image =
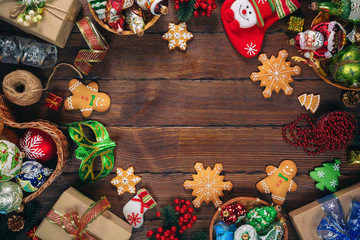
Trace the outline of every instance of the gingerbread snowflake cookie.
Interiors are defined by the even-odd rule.
[[[116,172],[117,176],[116,177],[112,179],[110,183],[116,187],[117,188],[117,192],[119,196],[127,192],[131,193],[135,193],[136,190],[135,185],[140,182],[142,178],[135,175],[134,174],[134,170],[133,166],[131,166],[125,171],[121,168],[117,168]]]
[[[234,187],[231,181],[223,182],[224,176],[220,176],[220,174],[223,169],[223,165],[219,163],[215,164],[214,169],[212,169],[209,167],[205,170],[202,163],[198,162],[194,167],[198,175],[192,175],[194,181],[188,181],[190,180],[185,181],[183,185],[185,189],[193,189],[192,195],[197,197],[193,201],[193,206],[199,208],[204,200],[207,205],[211,200],[217,208],[221,206],[223,202],[218,198],[223,195],[223,190],[230,190]]]
[[[258,182],[256,185],[257,190],[262,193],[271,193],[271,197],[274,203],[278,205],[282,205],[285,200],[287,192],[296,191],[297,189],[297,184],[292,180],[297,173],[297,166],[293,161],[289,160],[283,160],[277,169],[275,166],[269,165],[266,168],[267,177]]]
[[[187,30],[187,26],[185,22],[183,22],[178,25],[176,25],[173,23],[169,23],[168,27],[169,31],[165,33],[162,37],[164,39],[169,41],[168,48],[169,46],[169,50],[174,50],[177,46],[180,50],[185,51],[187,47],[187,41],[193,38],[193,34]]]
[[[293,67],[290,66],[290,62],[285,62],[288,55],[287,50],[282,50],[278,52],[278,57],[272,56],[269,60],[266,54],[259,55],[258,60],[264,65],[257,67],[261,72],[254,72],[250,75],[250,79],[254,82],[257,81],[261,81],[260,86],[266,86],[262,93],[265,99],[271,97],[273,90],[278,94],[280,90],[284,90],[285,95],[291,95],[293,92],[293,88],[288,84],[294,81],[291,75],[299,75],[301,72],[301,68],[297,65]]]

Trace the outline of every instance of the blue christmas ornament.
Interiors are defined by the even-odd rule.
[[[235,224],[228,225],[221,221],[215,224],[214,228],[216,236],[216,240],[233,240],[234,238],[234,232],[235,232],[237,228]]]
[[[23,163],[20,173],[16,176],[16,181],[21,187],[24,191],[29,192],[34,192],[38,190],[51,174],[51,170],[49,168],[45,168],[39,163],[35,161],[28,161]]]

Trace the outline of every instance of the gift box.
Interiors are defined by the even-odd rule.
[[[18,5],[16,0],[0,0],[0,19],[13,25],[21,29],[26,32],[34,35],[57,46],[62,48],[64,47],[69,36],[75,23],[76,17],[82,7],[82,4],[80,0],[59,0],[49,1],[45,4],[45,9],[42,15],[42,20],[36,23],[30,23],[30,26],[26,27],[17,23],[17,17],[10,17],[10,10]],[[47,3],[51,5],[51,7],[46,7]]]
[[[64,216],[77,213],[80,217],[80,225],[84,225],[82,219],[86,218],[91,208],[93,209],[99,206],[94,207],[94,201],[93,201],[82,194],[75,189],[71,187],[62,194],[46,217],[41,223],[36,231],[36,235],[43,240],[70,240],[74,238],[74,235],[68,234],[69,229],[65,228],[66,223],[58,225],[56,219],[62,220]],[[85,232],[96,238],[92,238],[90,239],[117,240],[126,240],[130,239],[133,227],[109,211],[105,210],[100,214],[94,220],[88,219],[89,224],[85,228]],[[71,216],[71,227],[73,227],[75,217]],[[54,212],[60,214],[60,216],[54,219],[53,214]],[[98,201],[100,202],[109,202],[105,201]],[[99,204],[101,208],[103,204]]]
[[[332,214],[334,219],[341,219],[343,213],[344,220],[349,219],[348,218],[353,201],[360,201],[360,182],[347,188],[341,190],[333,194],[331,194],[317,201],[315,201],[304,206],[289,213],[290,218],[297,232],[300,239],[307,240],[321,240],[317,232],[319,226],[319,230],[324,227],[323,221],[333,221],[328,217],[330,216],[325,214],[325,211],[329,212],[331,210],[339,212],[338,207],[341,207],[342,210],[340,214]],[[330,230],[331,224],[327,224],[328,227]],[[329,208],[323,203],[328,203]],[[339,206],[337,206],[337,199],[339,202]],[[343,225],[347,225],[344,221]],[[336,223],[333,225],[337,225]]]
[[[52,93],[49,93],[49,96],[46,98],[45,102],[45,106],[46,106],[54,110],[58,110],[60,106],[63,101],[63,98],[60,97]]]

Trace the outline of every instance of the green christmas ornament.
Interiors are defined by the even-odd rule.
[[[258,240],[281,240],[284,233],[284,230],[283,225],[280,221],[275,223],[274,223],[266,230],[268,231],[265,235],[259,236],[258,235]]]
[[[75,156],[82,161],[79,170],[79,176],[81,180],[87,182],[87,183],[96,181],[105,177],[110,173],[113,168],[114,164],[114,155],[113,151],[116,145],[116,143],[111,140],[108,133],[106,129],[103,125],[96,121],[92,120],[86,120],[69,124],[69,135],[75,142],[79,147],[75,152]],[[101,170],[96,176],[93,170],[94,161],[98,155],[101,159]],[[83,127],[87,127],[92,130],[96,138],[95,142],[88,139],[83,131]]]
[[[8,141],[4,140],[0,140],[0,182],[9,180],[16,176],[20,172],[22,164],[22,159],[20,151],[18,147],[14,144]]]
[[[88,1],[98,16],[99,19],[102,20],[106,18],[106,9],[107,1],[105,0],[88,0]]]
[[[277,217],[278,212],[276,210],[274,206],[265,206],[261,207],[257,207],[250,210],[247,214],[247,224],[248,224],[254,227],[259,234],[263,234],[266,230]]]
[[[317,10],[328,13],[346,21],[349,21],[355,24],[360,24],[360,0],[335,0],[329,1],[324,0],[326,1],[316,1],[312,2],[311,7],[312,10]]]
[[[345,48],[330,59],[329,70],[333,77],[334,81],[339,82],[346,86],[354,88],[360,87],[360,47],[352,45],[345,47]]]
[[[333,163],[325,163],[324,162],[323,167],[318,167],[314,169],[315,170],[310,172],[310,177],[317,182],[316,187],[323,191],[326,187],[329,191],[333,192],[337,191],[337,187],[339,186],[338,179],[339,176],[340,178],[340,166],[341,162],[339,158],[335,158]]]

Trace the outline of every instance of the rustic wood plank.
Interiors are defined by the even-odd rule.
[[[314,81],[300,79],[291,84],[294,88],[293,95],[287,96],[280,92],[277,96],[276,92],[270,99],[265,100],[261,93],[264,87],[259,87],[259,83],[246,79],[239,81],[230,80],[226,81],[196,81],[184,80],[162,81],[157,80],[141,81],[107,80],[98,80],[100,91],[107,92],[112,99],[112,105],[109,111],[104,113],[93,112],[91,118],[102,122],[106,125],[115,126],[119,125],[128,126],[181,126],[186,125],[195,126],[226,125],[235,126],[284,125],[294,121],[300,114],[312,114],[301,106],[296,97],[304,93],[315,93],[321,95],[321,102],[318,112],[311,118],[315,121],[322,113],[333,110],[344,109],[341,99],[341,90],[331,86],[319,79]],[[63,106],[60,111],[54,111],[44,106],[45,97],[51,92],[65,98],[71,94],[67,89],[68,80],[53,80],[48,91],[44,92],[43,99],[32,107],[18,107],[17,115],[20,121],[28,121],[35,119],[44,118],[59,124],[67,123],[83,119],[79,110],[73,111],[66,111]],[[358,108],[347,109],[359,117]]]

